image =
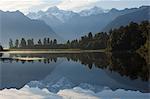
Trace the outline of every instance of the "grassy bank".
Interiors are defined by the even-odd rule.
[[[80,49],[8,49],[8,51],[80,51]]]
[[[2,51],[5,52],[7,51],[9,53],[84,53],[97,52],[106,52],[106,50],[105,49],[95,50],[88,50],[74,49],[9,49]]]

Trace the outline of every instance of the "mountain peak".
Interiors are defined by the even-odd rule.
[[[139,7],[141,8],[150,8],[150,6],[146,5],[144,6]]]
[[[105,10],[99,7],[95,6],[94,7],[90,9],[82,10],[80,13],[81,16],[87,16],[100,14],[105,12]]]
[[[95,6],[92,8],[90,9],[96,10],[100,9],[103,10],[103,8]]]
[[[60,9],[56,6],[54,6],[49,8],[48,8],[47,12],[55,12],[59,10]]]
[[[109,11],[113,13],[120,11],[118,9],[114,8],[113,8]]]

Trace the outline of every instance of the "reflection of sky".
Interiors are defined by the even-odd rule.
[[[33,80],[40,80],[44,78],[46,76],[52,72],[56,65],[57,65],[61,63],[61,61],[57,62],[58,63],[52,62],[48,64],[46,64],[42,62],[29,62],[31,63],[25,62],[23,65],[22,62],[16,62],[18,63],[14,62],[10,63],[6,61],[7,62],[5,62],[0,63],[0,73],[1,77],[0,82],[0,88],[10,88],[14,87],[18,88],[22,87],[27,83]]]
[[[12,99],[12,97],[16,99],[21,99],[19,98],[24,99],[149,99],[150,94],[148,93],[141,93],[137,91],[126,91],[122,89],[120,89],[115,91],[109,90],[105,90],[101,92],[97,93],[92,92],[94,91],[89,90],[85,90],[79,87],[76,87],[72,89],[66,89],[62,90],[55,94],[55,93],[50,92],[46,89],[40,90],[42,89],[36,88],[30,88],[27,86],[25,86],[25,87],[19,90],[11,89],[6,89],[0,92],[0,98],[3,99]]]
[[[67,10],[79,11],[84,9],[86,8],[90,8],[96,6],[103,7],[101,8],[107,9],[116,8],[121,9],[125,8],[138,7],[142,5],[150,5],[150,2],[149,4],[148,0],[1,0],[0,5],[0,10],[6,10],[4,11],[9,10],[20,10],[25,13],[36,11],[43,10],[45,10],[50,7],[55,6],[56,6],[62,9]]]
[[[64,87],[66,83],[68,87],[68,82],[70,87],[70,82],[72,83],[71,85],[71,89],[72,87],[81,85],[85,83],[95,86],[96,87],[92,87],[93,91],[98,91],[102,89],[106,86],[114,90],[120,88],[134,90],[136,90],[145,91],[143,90],[147,88],[147,83],[139,80],[135,80],[133,81],[131,80],[127,77],[123,77],[121,76],[117,73],[112,73],[108,71],[99,68],[95,68],[95,66],[93,66],[91,70],[90,70],[88,66],[82,65],[82,64],[78,62],[68,61],[67,60],[62,58],[58,58],[56,63],[54,62],[50,62],[50,64],[44,64],[42,61],[41,63],[37,62],[32,63],[27,63],[27,62],[23,64],[21,62],[15,63],[16,62],[10,63],[1,63],[0,70],[1,68],[1,72],[0,74],[2,75],[0,80],[1,84],[0,88],[9,88],[14,87],[18,88],[23,87],[23,86],[31,81],[38,81],[38,83],[41,83],[42,87],[46,89],[48,85],[49,90],[53,91],[53,89],[56,89],[57,90],[53,92],[55,92]],[[53,87],[50,87],[58,83],[59,84],[60,84],[59,81],[64,77],[66,82],[67,80],[67,84],[65,81],[63,85],[64,86],[58,87],[57,85],[57,89]],[[32,87],[34,86],[38,86],[37,83],[32,82],[34,83],[28,85],[31,85]],[[119,82],[122,81],[124,82]]]
[[[148,83],[140,80],[139,79],[135,80],[132,80],[127,77],[123,77],[119,74],[114,72],[110,72],[110,71],[104,69],[96,68],[93,66],[91,70],[88,67],[77,62],[69,61],[65,60],[62,63],[57,65],[50,75],[40,81],[36,82],[29,83],[30,87],[36,86],[40,87],[41,87],[42,84],[42,88],[48,88],[50,91],[55,92],[55,90],[57,91],[56,92],[60,90],[60,89],[64,89],[64,85],[67,88],[71,86],[71,88],[74,86],[80,86],[81,88],[85,88],[90,89],[95,92],[103,90],[106,86],[107,87],[113,90],[120,89],[136,90],[145,91],[144,89],[147,89]],[[63,83],[63,86],[60,84]],[[65,79],[64,81],[62,80]],[[39,85],[40,82],[40,86]],[[56,89],[54,90],[52,89]]]
[[[79,96],[83,97],[87,96],[85,99],[89,97],[92,99],[99,99],[99,97],[105,98],[103,99],[110,99],[109,97],[117,98],[120,97],[123,99],[124,96],[125,98],[126,99],[130,99],[131,96],[132,98],[133,99],[138,99],[134,97],[138,97],[140,99],[148,99],[148,97],[149,93],[140,93],[145,91],[148,87],[148,82],[141,81],[140,79],[132,80],[115,72],[112,72],[108,70],[104,69],[96,68],[94,65],[91,70],[87,65],[80,64],[83,62],[78,61],[76,62],[71,60],[69,61],[68,62],[66,58],[58,58],[56,63],[54,62],[50,62],[49,64],[45,64],[42,62],[34,62],[29,63],[27,62],[23,64],[20,62],[16,63],[16,62],[11,63],[7,62],[3,63],[2,61],[0,68],[1,72],[0,71],[1,77],[0,82],[0,88],[19,88],[19,90],[12,89],[8,90],[6,89],[2,91],[0,91],[0,98],[10,99],[12,98],[6,98],[9,97],[15,97],[15,99],[19,96],[28,98],[28,96],[34,97],[39,96],[35,99],[38,99],[38,97],[49,97],[58,96],[56,99],[60,96],[64,97],[65,96],[70,95],[67,97],[72,97]],[[24,85],[28,85],[29,86],[33,88],[30,88],[26,86],[24,88]],[[4,98],[5,94],[8,96]],[[21,94],[17,96],[18,92],[19,93]],[[44,88],[44,91],[40,90]],[[124,91],[126,90],[132,90],[130,91]],[[23,95],[25,91],[26,95]],[[139,91],[134,91],[134,90],[138,90]],[[53,92],[55,93],[50,93]]]

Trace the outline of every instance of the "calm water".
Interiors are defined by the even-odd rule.
[[[59,91],[61,89],[69,89],[74,87],[79,86],[84,89],[89,89],[95,92],[97,92],[101,91],[105,89],[110,89],[114,91],[118,89],[130,90],[135,91],[139,91],[143,93],[149,93],[149,68],[147,63],[146,60],[139,55],[134,53],[116,53],[112,54],[98,53],[80,53],[74,54],[76,53],[70,54],[44,54],[40,53],[36,54],[37,53],[16,54],[2,53],[4,54],[0,54],[0,88],[1,90],[5,88],[15,88],[19,89],[27,85],[31,87],[46,88],[50,91],[55,93]]]

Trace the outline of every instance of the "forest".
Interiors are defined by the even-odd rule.
[[[149,21],[144,21],[140,23],[138,23],[131,22],[126,26],[122,26],[119,28],[111,30],[108,33],[104,32],[97,33],[95,34],[90,32],[89,34],[81,37],[81,38],[73,40],[69,40],[65,43],[57,43],[59,42],[55,39],[50,39],[49,37],[43,38],[45,39],[40,39],[35,42],[33,38],[29,39],[22,38],[21,40],[17,39],[13,41],[11,38],[9,41],[9,45],[10,49],[78,49],[85,50],[83,49],[89,50],[93,50],[106,49],[112,51],[138,51],[136,50],[148,52],[148,47],[150,43],[149,36],[149,31],[150,25]]]

